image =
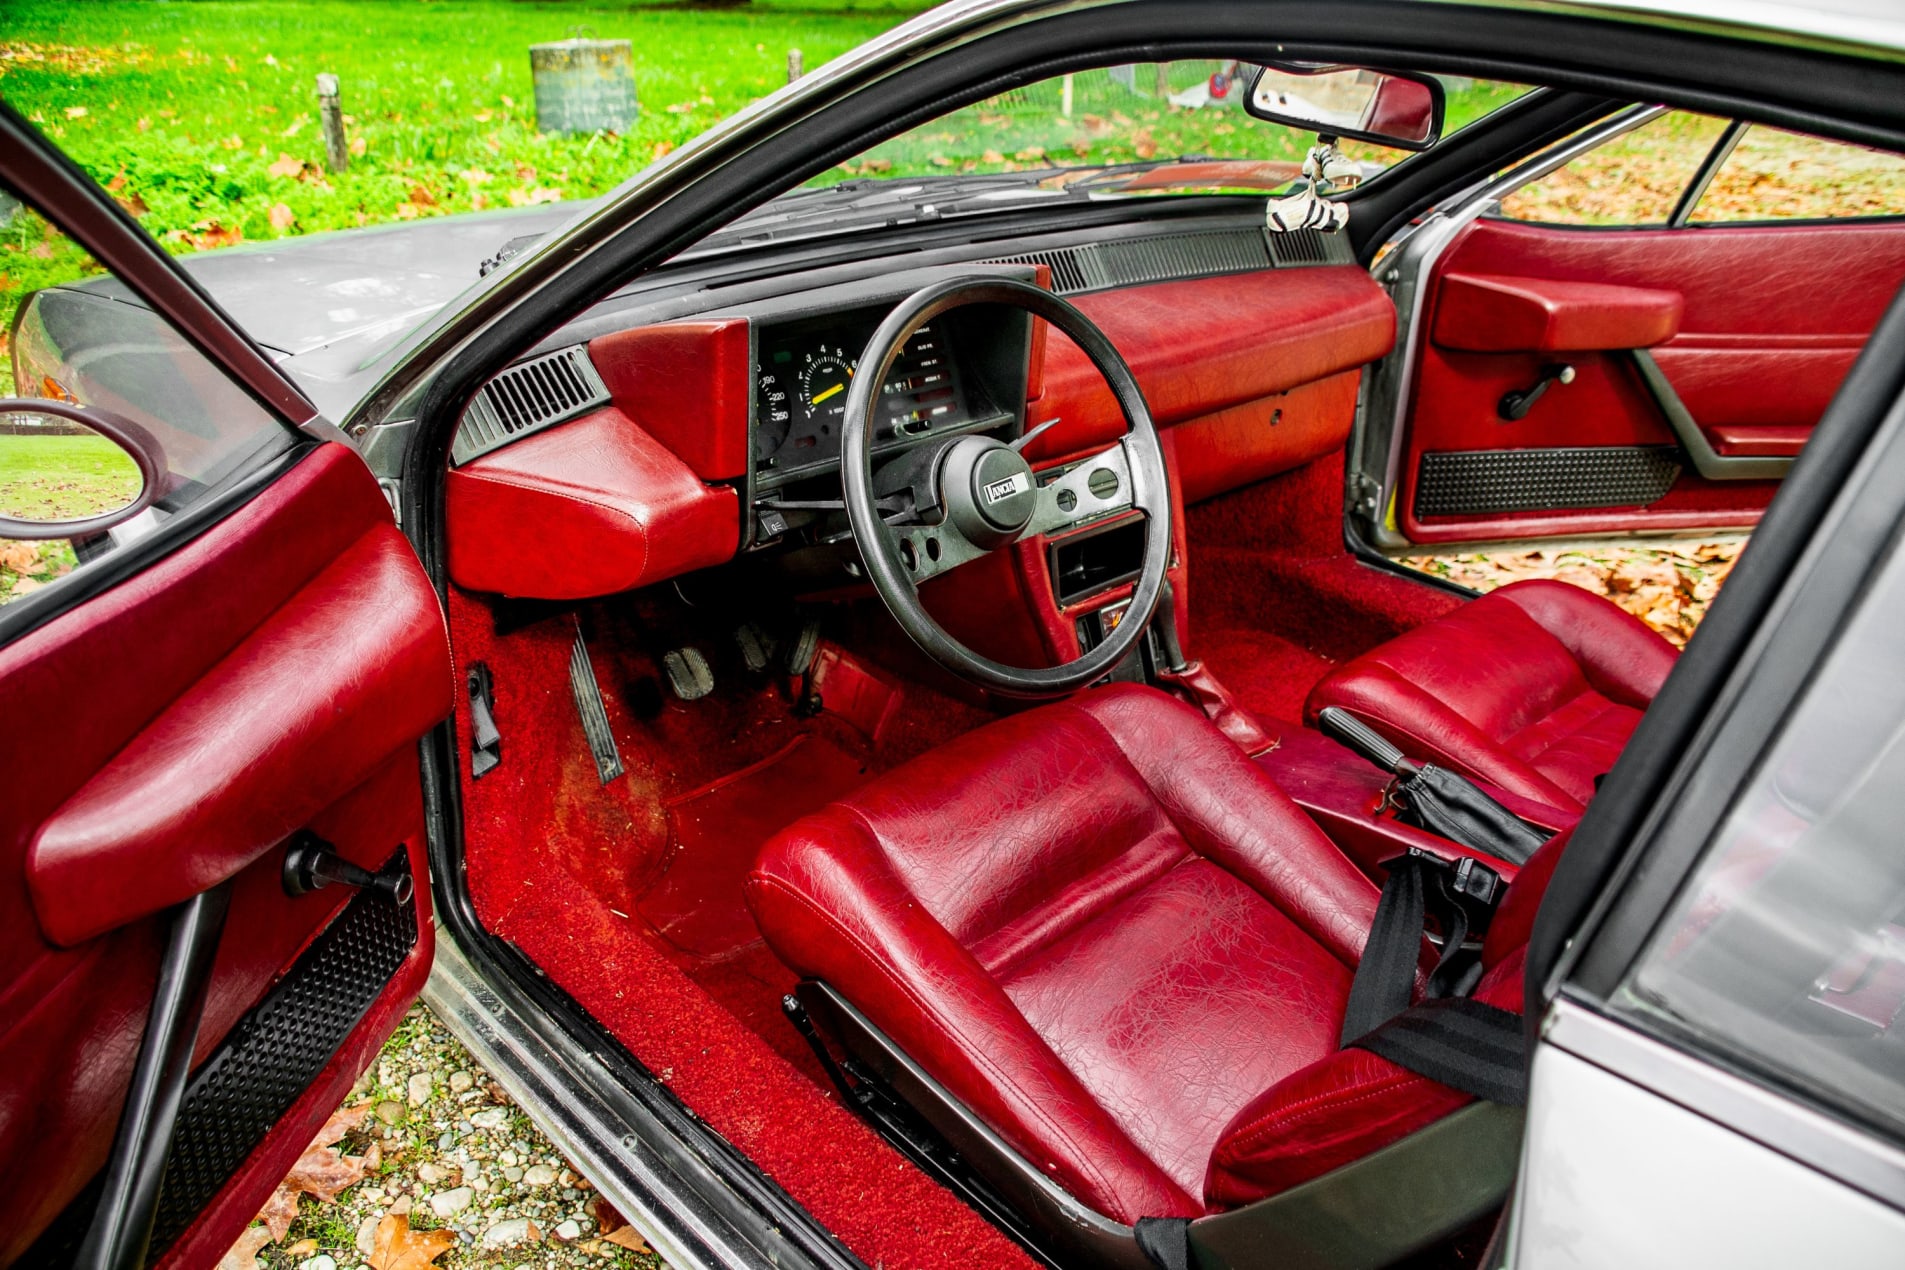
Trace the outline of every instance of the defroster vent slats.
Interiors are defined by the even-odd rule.
[[[586,346],[578,344],[512,366],[491,379],[479,392],[464,414],[452,452],[453,460],[460,464],[518,437],[574,417],[607,401],[610,395],[587,354]]]

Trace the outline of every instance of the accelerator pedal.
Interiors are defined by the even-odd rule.
[[[662,659],[664,675],[673,694],[683,702],[697,700],[708,695],[714,689],[714,677],[706,657],[696,648],[689,646],[667,652]]]
[[[802,625],[796,637],[789,646],[786,666],[787,674],[798,677],[805,676],[811,667],[821,639],[821,626],[819,620],[809,620]]]

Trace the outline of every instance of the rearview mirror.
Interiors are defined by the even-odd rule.
[[[1259,70],[1246,99],[1246,110],[1253,117],[1314,131],[1325,137],[1356,139],[1413,151],[1426,149],[1438,140],[1443,121],[1445,98],[1439,81],[1358,67],[1270,65]]]
[[[86,537],[111,528],[140,513],[161,491],[165,462],[156,440],[142,427],[108,411],[67,401],[40,399],[0,399],[0,539],[42,540]]]

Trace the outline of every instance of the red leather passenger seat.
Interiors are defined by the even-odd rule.
[[[1371,1054],[1337,1048],[1349,989],[1379,893],[1258,767],[1190,706],[1150,689],[1119,685],[998,722],[945,745],[783,831],[765,845],[747,885],[747,900],[771,948],[800,975],[826,982],[1037,1169],[1096,1211],[1126,1224],[1141,1216],[1195,1216],[1273,1193],[1383,1146],[1471,1100]],[[1519,944],[1493,947],[1481,997],[1519,1009]]]
[[[1607,599],[1559,581],[1529,580],[1502,587],[1340,666],[1313,687],[1305,707],[1310,721],[1325,707],[1341,706],[1366,721],[1408,754],[1567,812],[1579,813],[1594,794],[1595,778],[1609,771],[1676,661],[1676,649],[1655,632]]]

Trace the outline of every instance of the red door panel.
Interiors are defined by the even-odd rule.
[[[406,852],[416,885],[414,943],[316,1086],[254,1148],[255,1162],[174,1245],[173,1256],[209,1264],[237,1234],[355,1076],[352,1055],[366,1056],[420,988],[430,957],[417,739],[449,711],[452,689],[447,640],[434,593],[362,462],[340,445],[320,446],[252,502],[141,574],[0,649],[0,718],[5,718],[10,795],[0,806],[0,1176],[34,1183],[0,1187],[0,1264],[17,1258],[81,1191],[106,1160],[153,990],[167,906],[229,877],[235,881],[195,1055],[201,1063],[353,899],[342,886],[290,898],[279,881],[286,835],[308,827],[353,862],[374,870]]]
[[[1430,281],[1411,412],[1405,431],[1394,521],[1411,541],[1432,543],[1591,533],[1750,527],[1777,489],[1777,480],[1706,480],[1693,470],[1629,349],[1646,348],[1713,449],[1723,457],[1789,457],[1798,452],[1905,274],[1905,222],[1851,222],[1646,229],[1581,229],[1487,219],[1476,222],[1442,257]],[[1572,365],[1574,383],[1552,386],[1518,422],[1501,416],[1502,396],[1535,384],[1545,365]]]

